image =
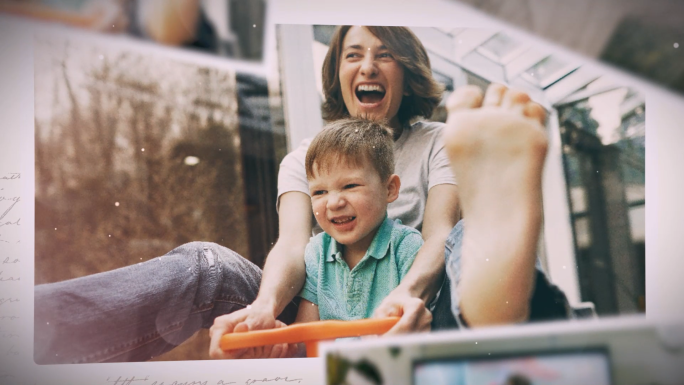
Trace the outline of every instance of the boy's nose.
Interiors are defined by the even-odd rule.
[[[333,210],[339,209],[339,208],[343,207],[347,203],[346,202],[341,194],[337,193],[329,193],[329,195],[327,203],[327,208]]]

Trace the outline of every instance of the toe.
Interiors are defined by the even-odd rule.
[[[505,85],[497,83],[493,83],[488,87],[484,96],[483,107],[501,106],[502,101],[503,97],[507,90],[507,88]]]
[[[446,106],[449,113],[461,110],[481,107],[483,96],[482,90],[478,87],[473,85],[467,85],[458,88],[453,92],[447,101]]]
[[[507,108],[518,108],[522,111],[526,104],[530,102],[530,98],[528,94],[517,90],[510,89],[504,94],[502,102],[502,107]]]
[[[544,108],[540,104],[533,102],[529,102],[524,105],[523,112],[526,117],[531,118],[539,122],[543,127],[545,122],[546,112]]]

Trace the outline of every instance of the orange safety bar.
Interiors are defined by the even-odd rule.
[[[319,341],[348,337],[356,337],[366,335],[376,335],[383,334],[392,328],[398,321],[400,317],[391,317],[382,319],[367,319],[351,321],[342,321],[330,320],[296,324],[281,328],[224,334],[220,342],[220,349],[225,350],[231,350],[284,343],[305,343],[308,357],[317,357],[317,345]]]

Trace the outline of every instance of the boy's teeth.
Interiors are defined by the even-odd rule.
[[[332,220],[333,223],[338,224],[346,223],[354,219],[354,217],[347,217],[343,218],[337,218]]]

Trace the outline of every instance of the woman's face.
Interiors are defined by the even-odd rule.
[[[400,124],[397,115],[404,93],[404,69],[394,58],[381,41],[365,27],[353,26],[347,33],[344,39],[340,61],[339,76],[341,90],[344,102],[350,115],[354,117],[363,117],[375,120],[386,119],[393,128],[398,128]]]

